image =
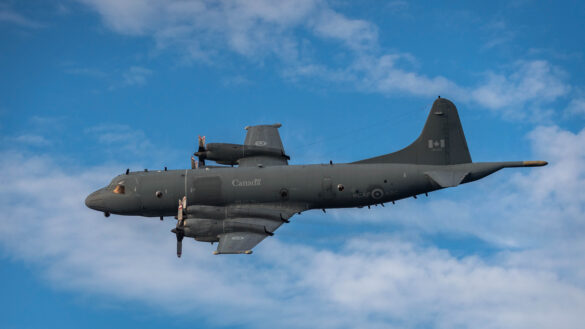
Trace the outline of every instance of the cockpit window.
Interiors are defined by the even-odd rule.
[[[115,188],[116,184],[116,179],[113,179],[106,188],[106,189],[111,190],[113,190]]]
[[[125,186],[123,180],[116,185],[116,186],[113,191],[113,193],[118,194],[125,194]]]

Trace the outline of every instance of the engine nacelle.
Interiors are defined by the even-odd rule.
[[[192,218],[187,218],[184,224],[184,228],[185,236],[193,237],[197,240],[209,242],[214,242],[219,240],[218,236],[223,233],[223,226],[221,221],[216,220],[212,219]]]
[[[206,145],[206,150],[202,152],[197,152],[196,155],[210,160],[216,161],[217,163],[229,165],[234,165],[238,164],[238,160],[246,157],[257,156],[263,156],[284,157],[288,158],[280,149],[267,147],[263,147],[251,145],[232,144],[226,143],[211,143]]]
[[[243,207],[239,206],[223,207],[200,205],[195,205],[187,207],[186,212],[189,217],[203,218],[217,220],[223,220],[229,218],[258,218],[285,221],[293,215],[279,211],[275,209]]]
[[[219,235],[221,234],[233,232],[250,232],[271,235],[272,233],[267,232],[264,226],[260,226],[255,224],[252,224],[244,218],[231,218],[227,220],[218,219],[196,218],[190,217],[185,220],[184,227],[184,232],[185,236],[192,237],[199,241],[211,242],[215,242],[219,241]]]

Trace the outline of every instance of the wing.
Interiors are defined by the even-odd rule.
[[[263,240],[267,235],[258,233],[246,232],[235,232],[231,233],[227,233],[220,235],[219,244],[217,249],[213,254],[251,254],[253,248]]]
[[[271,125],[246,126],[247,134],[245,140],[244,145],[256,148],[264,148],[271,151],[269,155],[252,156],[243,158],[238,161],[240,167],[244,167],[259,166],[257,165],[268,166],[288,165],[288,157],[285,153],[278,129],[282,125],[278,123]]]
[[[273,235],[275,230],[280,227],[283,223],[287,223],[289,218],[293,216],[297,211],[292,209],[270,209],[258,207],[245,209],[248,213],[260,215],[255,217],[243,217],[229,218],[224,220],[225,233],[219,235],[219,243],[215,254],[251,254],[254,247],[267,237]]]

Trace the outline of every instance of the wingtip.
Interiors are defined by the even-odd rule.
[[[548,165],[548,162],[546,161],[523,161],[523,166],[528,167],[533,167],[544,166]]]
[[[215,255],[224,254],[248,254],[248,255],[253,253],[253,251],[251,250],[240,251],[226,252],[222,252],[215,250],[217,251],[213,251],[214,256]]]

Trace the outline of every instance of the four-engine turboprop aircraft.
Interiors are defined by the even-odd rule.
[[[439,97],[433,104],[422,133],[410,146],[396,152],[350,163],[339,164],[289,165],[278,131],[281,124],[248,126],[244,145],[217,143],[205,144],[204,138],[200,138],[199,149],[195,154],[200,161],[192,160],[192,169],[136,172],[129,171],[114,178],[109,185],[90,194],[85,202],[88,207],[103,212],[107,216],[111,214],[157,217],[176,215],[177,223],[173,231],[177,239],[177,255],[181,257],[183,237],[187,237],[206,242],[219,242],[215,254],[251,254],[254,247],[297,213],[312,209],[361,207],[390,202],[478,180],[503,168],[543,166],[548,163],[543,161],[489,162],[472,163],[456,107],[451,101]],[[212,160],[227,166],[206,166],[204,160]]]

